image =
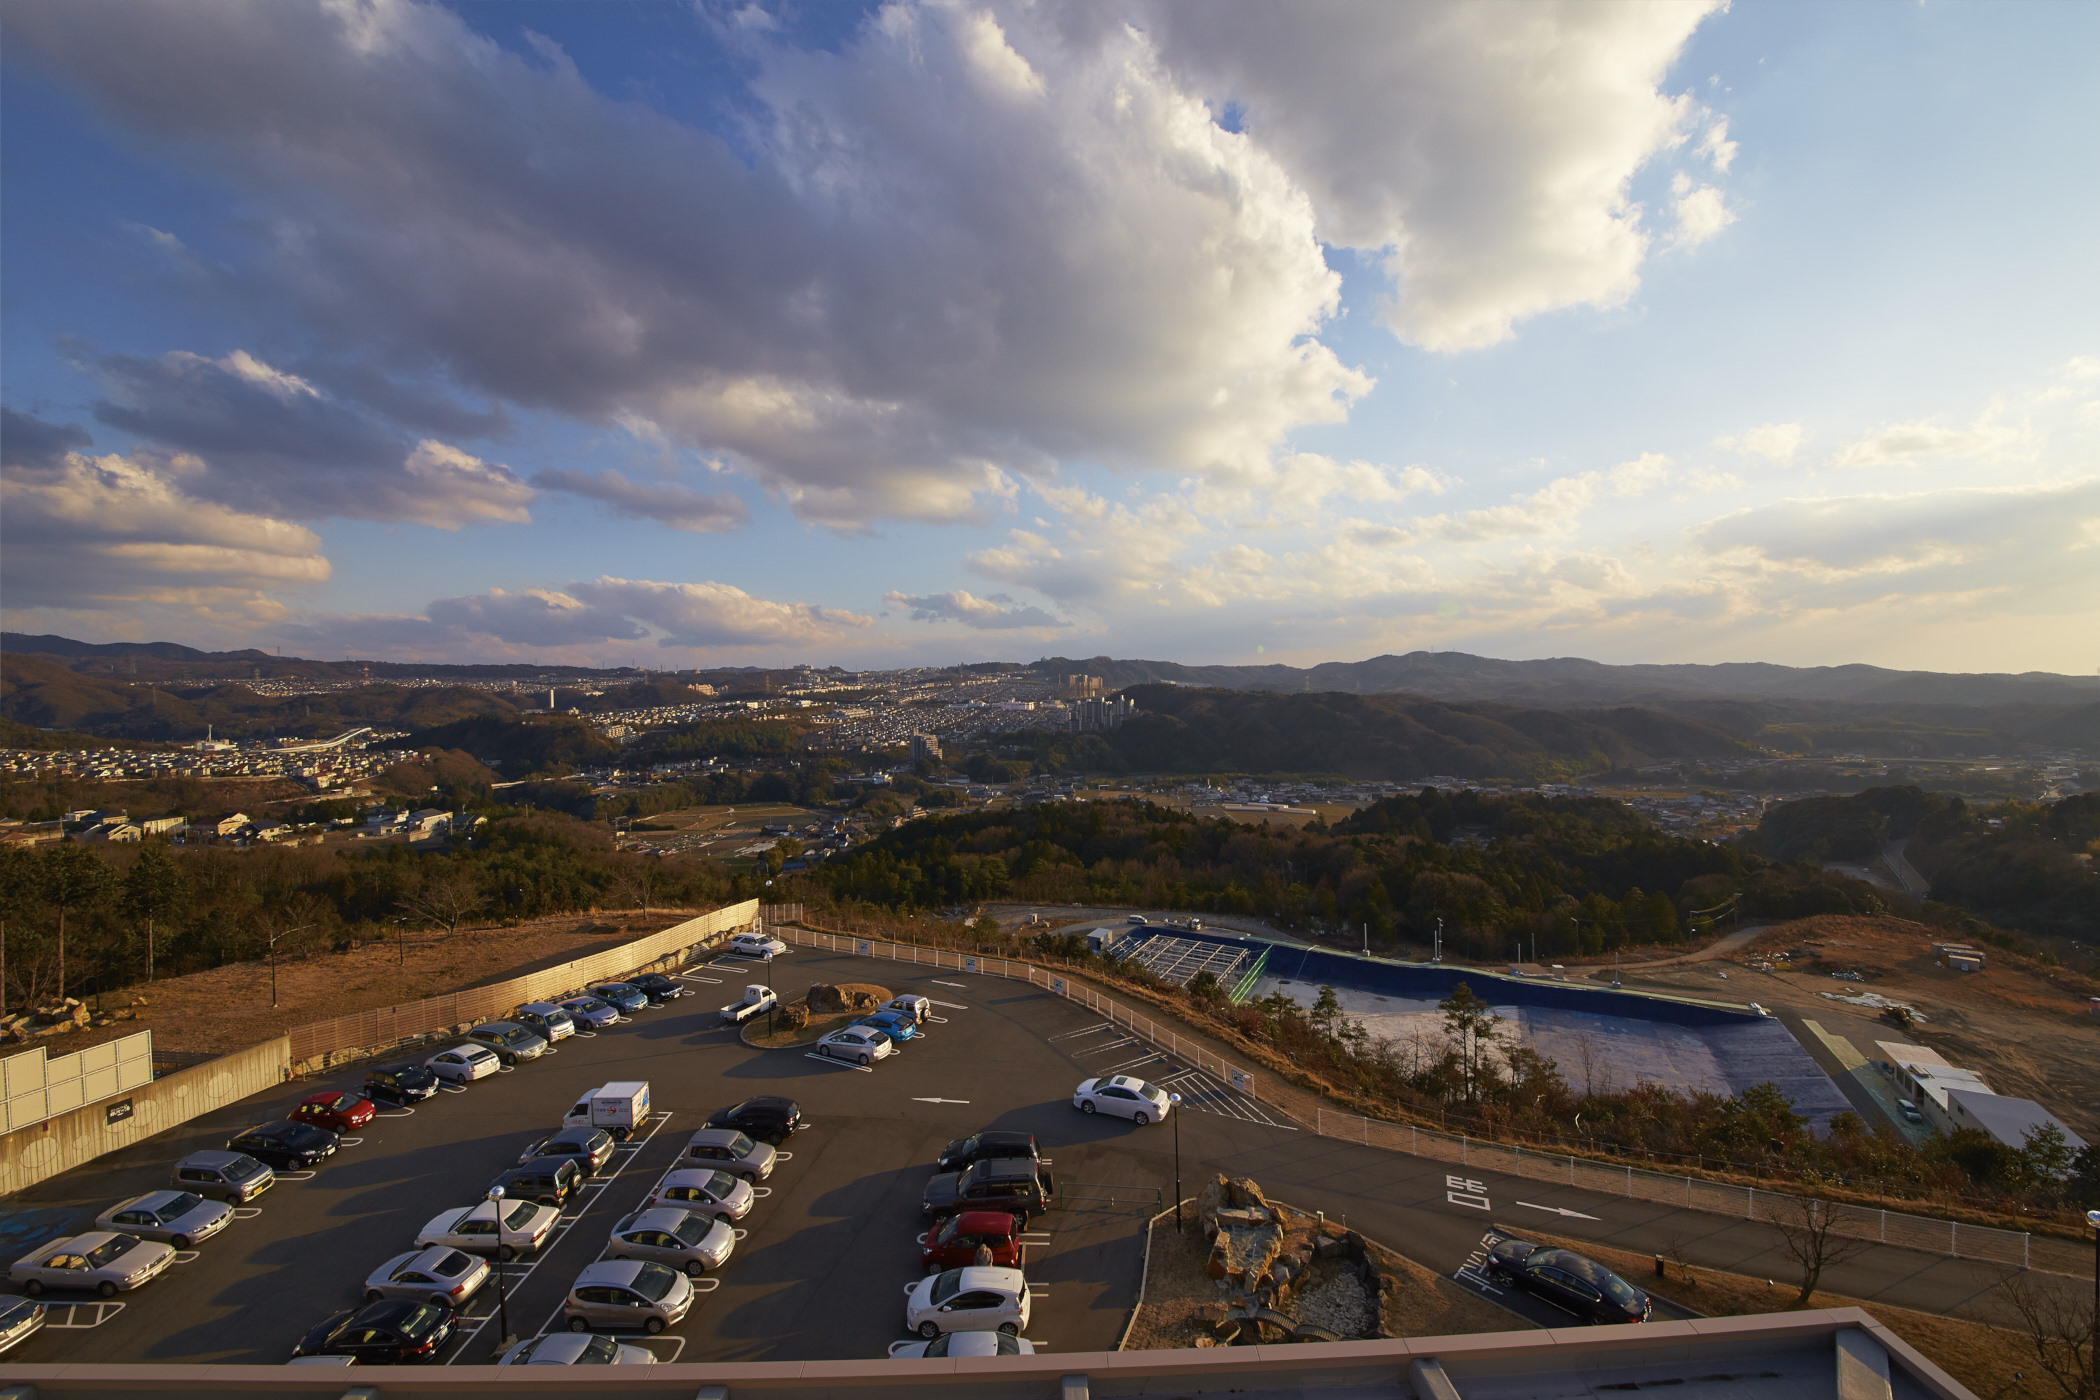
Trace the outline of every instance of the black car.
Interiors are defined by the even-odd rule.
[[[655,1006],[685,996],[686,988],[676,980],[665,975],[656,973],[647,973],[626,979],[628,984],[644,992]]]
[[[312,1168],[336,1151],[339,1139],[335,1131],[286,1119],[250,1128],[227,1142],[227,1150],[244,1154],[280,1171]]]
[[[958,1173],[939,1173],[930,1179],[922,1194],[922,1208],[928,1216],[938,1218],[966,1210],[1002,1211],[1031,1218],[1048,1212],[1054,1200],[1055,1186],[1049,1172],[1027,1157],[983,1160]]]
[[[364,1095],[375,1100],[404,1105],[416,1103],[434,1096],[439,1090],[439,1081],[434,1073],[420,1065],[409,1064],[378,1068],[369,1073],[364,1084]]]
[[[1492,1247],[1487,1265],[1489,1277],[1513,1284],[1590,1322],[1619,1324],[1645,1322],[1650,1317],[1650,1297],[1600,1264],[1566,1250],[1540,1247],[1526,1240],[1501,1239]]]
[[[793,1100],[777,1096],[756,1096],[712,1114],[704,1125],[709,1128],[739,1130],[751,1137],[778,1146],[802,1126],[800,1105]]]
[[[586,1175],[578,1161],[572,1158],[535,1158],[528,1164],[507,1170],[491,1183],[491,1188],[503,1187],[506,1199],[527,1199],[539,1204],[560,1207],[580,1188]]]
[[[308,1332],[296,1347],[295,1356],[350,1356],[359,1364],[409,1364],[434,1361],[454,1331],[455,1317],[452,1309],[424,1302],[390,1300],[370,1304],[360,1309],[339,1312]]]
[[[936,1170],[940,1172],[959,1172],[981,1160],[1016,1159],[1041,1160],[1038,1146],[1032,1134],[1007,1131],[984,1131],[967,1138],[951,1141],[937,1159]]]

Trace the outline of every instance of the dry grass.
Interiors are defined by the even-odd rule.
[[[1217,1282],[1204,1271],[1210,1249],[1191,1204],[1186,1207],[1185,1228],[1177,1233],[1172,1213],[1153,1221],[1143,1301],[1123,1347],[1129,1351],[1191,1348],[1209,1329],[1196,1321],[1199,1308],[1224,1300]],[[1531,1326],[1523,1319],[1460,1287],[1453,1281],[1375,1242],[1367,1242],[1380,1269],[1409,1285],[1389,1300],[1382,1320],[1389,1334],[1406,1338],[1508,1331]],[[1285,1208],[1287,1250],[1319,1227],[1314,1218]]]
[[[271,1006],[271,972],[264,962],[245,962],[129,988],[106,999],[112,1007],[137,997],[146,998],[136,1022],[122,1022],[111,1031],[152,1030],[155,1048],[194,1053],[228,1053],[284,1033],[293,1027],[354,1012],[377,1009],[496,982],[595,953],[643,937],[692,916],[682,911],[662,911],[643,917],[569,915],[510,926],[408,934],[398,947],[394,941],[368,943],[342,954],[323,950],[300,960],[280,959],[276,974],[277,1006]],[[55,1054],[87,1042],[68,1036],[45,1041]]]
[[[814,1044],[823,1034],[854,1019],[871,1013],[865,1011],[850,1010],[813,1017],[805,1027],[768,1034],[761,1030],[768,1018],[756,1018],[743,1028],[741,1035],[746,1044],[762,1049],[789,1048]],[[836,984],[841,992],[850,1001],[856,992],[872,994],[878,1007],[893,997],[891,990],[876,984],[850,982]]]
[[[2027,1339],[2019,1333],[1973,1321],[1926,1313],[1819,1291],[1810,1298],[1814,1308],[1860,1307],[1984,1400],[2064,1400],[2041,1372]],[[1593,1242],[1529,1233],[1527,1237],[1544,1244],[1563,1247],[1597,1260],[1652,1294],[1709,1316],[1755,1315],[1788,1310],[1799,1288],[1780,1279],[1769,1287],[1766,1280],[1669,1262],[1667,1278],[1654,1278],[1652,1257],[1597,1245]]]

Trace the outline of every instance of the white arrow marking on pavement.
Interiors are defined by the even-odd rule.
[[[956,1100],[937,1097],[915,1097],[913,1101],[937,1104],[969,1104],[969,1100]]]
[[[1514,1204],[1528,1208],[1556,1214],[1563,1217],[1580,1218],[1598,1221],[1599,1217],[1561,1207],[1537,1205],[1533,1203],[1519,1201]]]
[[[932,979],[935,984],[967,990],[967,985],[938,979]]]

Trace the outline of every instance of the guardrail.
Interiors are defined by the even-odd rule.
[[[1317,1135],[1438,1161],[1739,1219],[1782,1225],[1799,1218],[1808,1198],[1766,1189],[1652,1171],[1332,1111],[1316,1106],[1310,1129]],[[1017,960],[921,947],[885,939],[834,935],[806,929],[778,927],[775,935],[796,945],[1025,981],[1085,1005],[1121,1027],[1227,1082],[1232,1088],[1260,1100],[1258,1079],[1170,1030],[1048,970]],[[2084,1277],[2092,1267],[2092,1252],[2082,1242],[1835,1202],[1834,1234],[1951,1256]]]
[[[1230,1004],[1239,1005],[1245,1002],[1263,973],[1273,949],[1273,944],[1264,947],[1247,973],[1231,991],[1229,997]]]

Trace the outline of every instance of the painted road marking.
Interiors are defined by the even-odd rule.
[[[1018,1236],[1021,1243],[1025,1244],[1048,1245],[1054,1241],[1051,1232],[1044,1231],[1042,1232],[1024,1232]]]
[[[1454,1204],[1484,1211],[1493,1209],[1482,1182],[1458,1176],[1447,1175],[1445,1179],[1447,1187],[1447,1201]]]
[[[939,979],[929,979],[935,984],[964,990],[968,989],[967,984],[963,984],[951,982]]]
[[[1137,1037],[1127,1036],[1121,1039],[1091,1046],[1070,1052],[1073,1057],[1077,1057],[1112,1051],[1138,1043]]]
[[[171,1259],[171,1264],[178,1265],[190,1263],[201,1257],[201,1252],[194,1250],[185,1250],[175,1252]]]
[[[597,1032],[590,1030],[576,1031],[577,1038],[597,1038]]]
[[[835,1067],[867,1073],[872,1073],[872,1067],[854,1064],[838,1060],[833,1057],[815,1052],[806,1052],[806,1057]]]
[[[343,1136],[338,1139],[338,1147],[349,1147],[361,1145],[364,1139],[360,1136]]]
[[[113,1318],[127,1306],[119,1301],[70,1304],[49,1304],[45,1326],[49,1328],[74,1329],[84,1330],[97,1327]]]
[[[1133,1060],[1126,1061],[1109,1067],[1105,1072],[1111,1074],[1120,1073],[1167,1058],[1164,1053],[1156,1051]]]
[[[1232,1091],[1205,1072],[1190,1067],[1159,1080],[1160,1086],[1183,1095],[1183,1108],[1297,1132],[1297,1126],[1286,1119],[1270,1115],[1258,1101]]]
[[[773,1188],[768,1186],[756,1185],[752,1187],[754,1198],[760,1199],[768,1197],[773,1194]]]
[[[275,1172],[275,1182],[302,1182],[309,1181],[315,1178],[317,1171],[310,1170],[290,1170]]]
[[[1115,1029],[1111,1022],[1103,1022],[1079,1030],[1061,1033],[1047,1038],[1052,1042],[1085,1037],[1102,1031]]]
[[[913,1101],[935,1104],[968,1104],[972,1101],[950,1099],[938,1097],[914,1097]]]
[[[231,1215],[235,1219],[251,1219],[259,1216],[263,1213],[260,1208],[254,1207],[234,1207]]]
[[[669,1355],[656,1357],[658,1363],[667,1363],[676,1362],[682,1353],[686,1340],[683,1336],[650,1336],[644,1335],[629,1339],[630,1343],[648,1349],[660,1346],[668,1345],[670,1349]]]
[[[374,1114],[376,1118],[406,1118],[414,1115],[414,1107],[405,1106],[395,1111],[382,1112]]]
[[[449,1093],[458,1094],[466,1092],[466,1087],[462,1085],[440,1084],[441,1091]]]
[[[1500,1296],[1503,1290],[1491,1282],[1486,1272],[1486,1266],[1492,1247],[1504,1237],[1500,1232],[1491,1229],[1484,1235],[1463,1264],[1453,1275],[1455,1280],[1478,1288],[1488,1293]]]
[[[947,1002],[929,998],[928,1000],[934,1005],[949,1009],[969,1009],[967,1005]]]
[[[935,1024],[948,1024],[950,1019],[929,1014],[928,1021]]]
[[[776,1149],[776,1161],[781,1162],[792,1161],[794,1154],[790,1151],[781,1151]]]
[[[1565,1217],[1586,1219],[1595,1221],[1600,1219],[1600,1217],[1565,1208],[1554,1206],[1539,1205],[1519,1200],[1515,1202],[1516,1205]]]

